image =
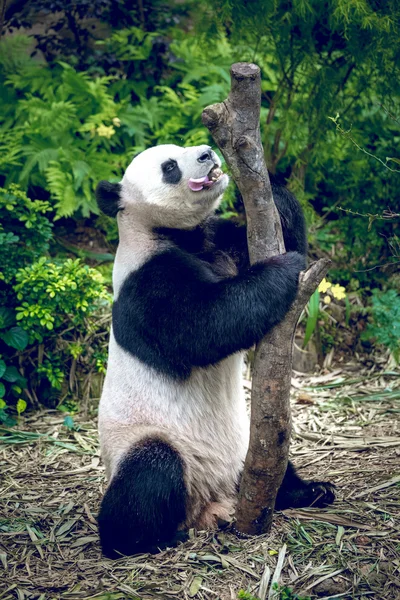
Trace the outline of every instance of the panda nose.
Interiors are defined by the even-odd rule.
[[[209,160],[212,160],[212,150],[210,149],[201,154],[198,158],[198,162],[203,163]]]

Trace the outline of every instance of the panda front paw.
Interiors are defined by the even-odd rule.
[[[286,273],[293,276],[297,279],[300,272],[306,270],[306,257],[298,252],[287,252],[287,253],[276,255],[266,260],[266,264],[273,265],[279,267],[284,268]]]
[[[324,507],[333,503],[336,497],[335,490],[336,489],[335,485],[329,482],[325,482],[309,481],[307,484],[307,488],[306,495],[308,498],[309,503],[305,506],[320,507]]]

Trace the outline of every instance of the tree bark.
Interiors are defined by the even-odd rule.
[[[308,270],[300,275],[298,294],[287,316],[256,347],[253,369],[251,405],[250,441],[241,482],[236,513],[236,530],[241,533],[255,535],[269,531],[277,493],[287,467],[291,429],[290,406],[290,391],[293,339],[298,319],[308,300],[326,274],[330,261],[323,258],[310,266]],[[279,215],[274,203],[260,135],[260,118],[261,92],[260,69],[252,63],[237,63],[231,66],[231,92],[224,102],[207,107],[203,112],[202,119],[221,151],[243,198],[246,213],[248,245],[251,264],[285,251]]]

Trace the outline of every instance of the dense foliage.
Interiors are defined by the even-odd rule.
[[[8,312],[1,339],[11,340],[9,332],[27,331],[30,336],[12,347],[35,364],[35,377],[46,376],[55,388],[62,386],[71,361],[52,354],[54,347],[77,344],[90,320],[89,310],[100,310],[107,296],[98,272],[75,260],[67,261],[54,242],[60,227],[73,229],[75,221],[104,232],[108,241],[115,241],[115,224],[97,212],[93,189],[101,178],[117,181],[134,154],[147,147],[159,143],[193,144],[212,143],[200,120],[205,105],[222,100],[229,90],[229,66],[240,59],[257,62],[263,71],[261,125],[267,164],[299,196],[307,216],[311,254],[333,256],[332,280],[345,286],[349,296],[335,317],[343,315],[343,327],[351,328],[351,313],[361,298],[364,305],[375,290],[367,335],[398,354],[394,336],[383,334],[382,305],[395,320],[400,288],[398,275],[400,205],[399,190],[400,6],[395,0],[379,3],[368,0],[309,0],[245,2],[233,0],[166,2],[162,0],[79,2],[51,0],[32,0],[8,5],[0,45],[0,172],[2,225],[0,229],[1,300]],[[306,318],[320,325],[324,350],[336,345],[332,323],[334,308],[317,302]],[[226,216],[243,213],[238,193],[231,184],[223,209]],[[44,344],[49,354],[34,361],[30,349]],[[83,348],[78,360],[89,360]]]
[[[400,363],[400,296],[395,290],[391,289],[383,293],[374,289],[371,308],[372,318],[372,322],[367,328],[365,337],[368,339],[375,338],[376,342],[390,349],[397,363]]]
[[[50,208],[48,202],[30,199],[14,184],[7,189],[0,189],[0,255],[1,259],[0,288],[2,303],[0,310],[0,419],[12,423],[12,419],[6,412],[7,406],[15,405],[19,413],[27,406],[23,396],[35,400],[39,388],[42,400],[55,398],[55,392],[64,389],[64,393],[76,384],[74,376],[77,368],[83,373],[91,370],[103,372],[105,363],[105,335],[98,332],[96,322],[104,309],[109,306],[110,296],[99,271],[84,264],[79,259],[61,258],[50,259],[48,255],[53,236],[49,214]],[[104,319],[110,320],[106,310]]]

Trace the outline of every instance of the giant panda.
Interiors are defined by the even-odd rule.
[[[113,272],[114,298],[107,370],[99,408],[99,437],[108,483],[98,516],[100,538],[104,555],[113,557],[160,549],[177,542],[188,528],[212,528],[232,518],[238,484],[249,442],[249,423],[242,383],[243,353],[283,319],[296,295],[299,273],[305,268],[306,240],[305,222],[300,206],[292,194],[273,183],[273,193],[281,218],[287,253],[250,266],[245,228],[215,215],[229,181],[217,155],[209,146],[185,147],[160,145],[146,150],[133,159],[120,183],[99,182],[96,192],[98,204],[103,213],[118,218],[119,242]],[[328,483],[302,481],[290,463],[278,495],[276,508],[329,504],[334,500],[333,486]]]

